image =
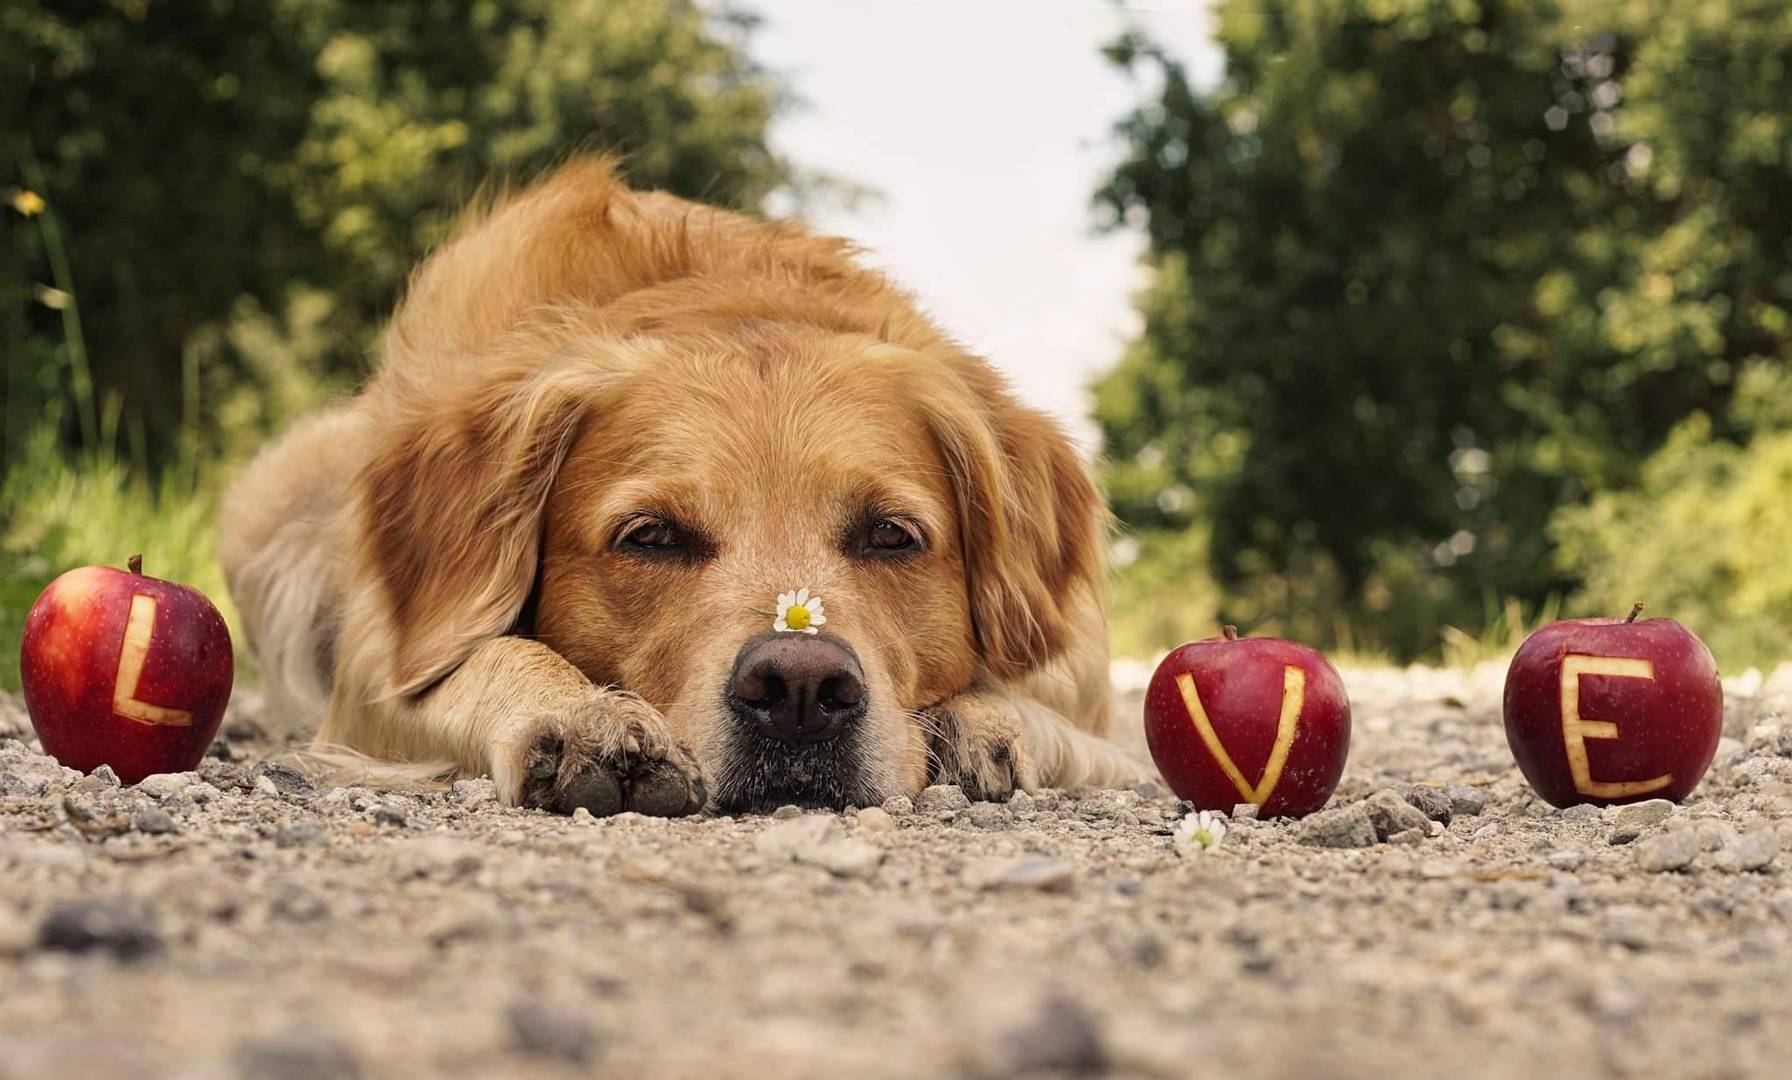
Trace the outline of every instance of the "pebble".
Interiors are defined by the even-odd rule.
[[[161,951],[165,944],[153,918],[135,908],[111,900],[82,900],[62,903],[52,908],[38,928],[37,945],[43,950],[77,953],[104,952],[124,961],[144,959]]]
[[[961,816],[962,820],[975,827],[987,829],[1005,829],[1014,825],[1014,816],[1008,808],[1000,804],[984,802],[980,802],[971,805]]]
[[[881,809],[893,817],[897,817],[909,815],[915,813],[915,806],[913,802],[908,796],[898,795],[887,798],[881,805]]]
[[[1036,811],[1036,802],[1033,796],[1026,791],[1017,789],[1011,797],[1008,805],[1009,811],[1018,818],[1030,818]]]
[[[938,813],[964,810],[972,804],[958,785],[943,784],[926,787],[915,799],[913,805],[916,811],[924,813]],[[887,800],[884,809],[890,810]]]
[[[457,804],[470,808],[478,808],[497,804],[497,794],[495,786],[489,778],[456,780],[452,786],[452,797]]]
[[[1075,880],[1074,868],[1068,861],[1060,859],[1030,857],[1017,859],[993,859],[975,867],[968,876],[982,889],[1034,890],[1048,892],[1063,892],[1071,890]]]
[[[769,816],[774,820],[780,821],[793,819],[803,815],[804,811],[799,807],[793,804],[786,804],[776,808]]]
[[[1582,803],[1563,808],[1559,812],[1559,816],[1562,820],[1578,823],[1601,819],[1602,814],[1601,808],[1590,804]]]
[[[1675,871],[1688,867],[1699,853],[1699,842],[1695,832],[1685,829],[1676,829],[1663,832],[1638,843],[1633,853],[1638,868],[1646,872],[1658,872]]]
[[[1405,800],[1429,819],[1447,825],[1453,820],[1454,812],[1452,800],[1441,789],[1423,785],[1414,785],[1405,794]]]
[[[238,1044],[233,1055],[237,1074],[243,1080],[356,1080],[363,1074],[358,1061],[349,1048],[333,1037],[308,1027],[294,1026],[274,1036],[249,1039]]]
[[[328,831],[320,822],[306,820],[293,822],[283,825],[276,831],[274,839],[277,847],[285,849],[318,845],[324,843],[328,837]]]
[[[513,1043],[524,1054],[576,1064],[590,1062],[598,1051],[598,1040],[595,1026],[580,1013],[532,1000],[524,1000],[512,1004],[507,1012]]]
[[[1444,787],[1443,794],[1450,799],[1454,816],[1477,816],[1484,812],[1487,801],[1485,795],[1478,789],[1457,783],[1450,783]]]
[[[762,854],[791,856],[812,849],[837,838],[840,827],[836,818],[828,814],[807,814],[797,817],[774,821],[756,836],[754,842],[755,850]]]
[[[1720,869],[1731,872],[1744,872],[1764,870],[1773,862],[1780,852],[1781,845],[1778,836],[1764,829],[1756,829],[1727,843],[1714,854],[1713,863]]]
[[[72,784],[71,791],[84,794],[104,794],[117,790],[120,786],[119,778],[110,766],[102,764],[90,774]]]
[[[1613,826],[1617,829],[1634,829],[1640,831],[1657,825],[1665,821],[1675,813],[1676,807],[1674,803],[1664,799],[1653,799],[1618,807],[1612,817]]]
[[[267,798],[278,798],[280,793],[277,787],[266,775],[256,777],[253,784],[253,789],[257,795]]]
[[[1558,851],[1549,855],[1547,861],[1552,868],[1567,872],[1576,870],[1584,863],[1585,858],[1582,853],[1574,851]]]
[[[150,805],[138,809],[132,818],[132,826],[136,831],[151,835],[162,835],[175,833],[180,830],[173,816],[160,806]]]
[[[1361,804],[1365,809],[1371,821],[1377,839],[1386,840],[1399,833],[1415,831],[1421,836],[1429,835],[1429,817],[1389,788],[1377,791]]]
[[[1299,841],[1306,845],[1333,848],[1360,848],[1373,846],[1377,839],[1376,827],[1367,808],[1361,802],[1347,806],[1325,810],[1305,819],[1299,829]]]
[[[263,762],[256,765],[251,771],[250,776],[257,782],[264,779],[268,781],[279,794],[289,796],[304,796],[312,794],[315,790],[315,786],[308,777],[295,768],[278,762]]]
[[[860,840],[840,839],[823,843],[797,853],[798,861],[822,867],[836,876],[846,878],[865,878],[873,874],[884,859],[885,852],[875,845]]]
[[[869,832],[878,832],[891,831],[896,827],[892,816],[880,807],[867,807],[857,811],[855,817],[856,828]]]
[[[181,797],[188,787],[198,782],[198,774],[191,772],[150,774],[136,785],[137,790],[159,801]]]
[[[1260,816],[1261,807],[1254,803],[1237,803],[1232,808],[1229,816],[1233,821],[1258,820]]]
[[[1099,1023],[1086,1007],[1075,1000],[1061,995],[1054,995],[1043,1002],[1033,1017],[1006,1032],[1001,1040],[1006,1056],[1007,1071],[1014,1075],[1050,1074],[1055,1075],[1096,1075],[1105,1072],[1108,1061]]]
[[[374,807],[372,814],[373,821],[377,824],[402,828],[408,826],[408,817],[404,809],[392,803],[381,803]]]

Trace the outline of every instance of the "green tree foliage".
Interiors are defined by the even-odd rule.
[[[749,21],[706,16],[692,0],[449,0],[396,4],[347,0],[13,1],[0,7],[0,191],[34,189],[48,201],[48,216],[32,219],[7,209],[0,247],[0,347],[6,355],[7,447],[16,455],[43,410],[71,396],[83,343],[97,384],[87,428],[120,427],[153,456],[168,448],[184,412],[217,432],[262,428],[314,399],[319,379],[347,382],[364,369],[373,334],[412,264],[488,177],[525,178],[575,150],[622,152],[632,181],[747,209],[792,176],[765,141],[780,90],[739,48]],[[47,224],[66,246],[67,280],[57,270]],[[71,340],[67,304],[77,309],[82,340]],[[77,416],[63,418],[72,439]]]
[[[1226,77],[1211,93],[1196,92],[1177,65],[1136,37],[1111,47],[1116,63],[1160,76],[1162,90],[1120,125],[1129,150],[1097,197],[1112,219],[1144,222],[1155,281],[1142,298],[1145,331],[1095,389],[1116,510],[1137,531],[1203,530],[1226,616],[1332,642],[1354,625],[1404,657],[1431,650],[1444,623],[1475,624],[1494,597],[1537,603],[1577,585],[1589,567],[1555,551],[1550,524],[1557,512],[1606,491],[1648,490],[1645,462],[1696,412],[1709,418],[1709,437],[1740,447],[1762,426],[1736,404],[1739,383],[1783,370],[1792,323],[1792,8],[1765,0],[1562,0],[1224,0],[1217,11]]]

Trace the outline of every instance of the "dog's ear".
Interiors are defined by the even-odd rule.
[[[357,493],[362,566],[371,571],[390,625],[391,651],[381,690],[386,697],[422,691],[461,663],[480,642],[511,631],[533,587],[539,555],[544,506],[554,479],[587,414],[616,375],[586,364],[535,361],[511,366],[495,363],[470,385],[437,387],[383,433],[383,447],[360,477]]]
[[[941,387],[927,396],[930,422],[956,494],[974,633],[985,668],[997,677],[1012,678],[1033,671],[1058,655],[1071,640],[1078,607],[1101,603],[1104,594],[1101,538],[1106,518],[1102,500],[1069,438],[1049,416],[1018,403],[998,375],[983,362],[966,358],[952,365],[962,384]]]

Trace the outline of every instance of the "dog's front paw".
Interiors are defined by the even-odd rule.
[[[494,778],[506,803],[568,814],[581,807],[598,817],[629,811],[665,818],[698,812],[706,802],[706,788],[694,756],[672,739],[663,717],[636,696],[599,690],[587,701],[567,711],[528,717],[507,735],[496,754],[504,768],[494,768]]]
[[[926,711],[935,722],[931,783],[958,784],[970,799],[1006,802],[1016,790],[1038,786],[1038,779],[1026,752],[1021,722],[1013,705],[1003,695],[974,691],[956,696]]]

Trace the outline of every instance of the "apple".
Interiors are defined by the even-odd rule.
[[[1262,817],[1300,817],[1322,808],[1336,787],[1348,755],[1351,729],[1350,707],[1343,681],[1329,662],[1315,649],[1276,638],[1240,638],[1235,627],[1227,626],[1223,637],[1187,643],[1172,651],[1154,671],[1144,704],[1146,734],[1153,759],[1172,790],[1199,809],[1229,811],[1238,804],[1256,804]]]
[[[1713,760],[1722,731],[1723,696],[1715,660],[1699,638],[1672,619],[1642,619],[1640,602],[1625,619],[1601,618],[1558,621],[1536,631],[1523,642],[1509,668],[1504,691],[1504,722],[1508,743],[1525,778],[1540,796],[1559,808],[1581,803],[1607,805],[1659,798],[1679,802],[1694,790]]]
[[[82,567],[62,574],[44,589],[29,612],[21,647],[21,674],[26,708],[45,752],[66,766],[87,772],[108,764],[124,783],[136,783],[150,774],[189,771],[197,765],[215,736],[228,701],[233,679],[233,652],[228,628],[216,608],[195,588],[142,575],[140,555],[131,557],[128,572],[105,566]]]

